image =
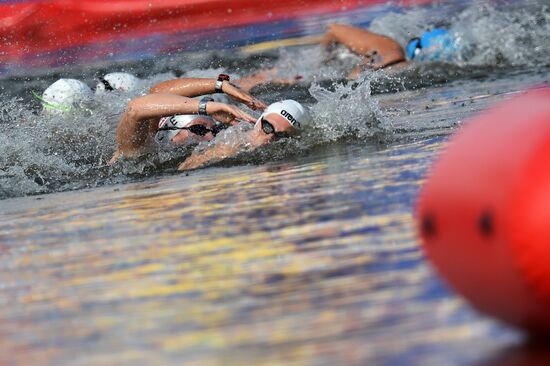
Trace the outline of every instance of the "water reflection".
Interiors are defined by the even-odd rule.
[[[0,339],[1,361],[26,363],[38,359],[54,364],[116,363],[221,364],[343,364],[374,363],[403,364],[434,362],[438,359],[454,359],[459,365],[479,358],[497,346],[515,339],[515,335],[478,316],[446,290],[426,266],[416,244],[410,209],[428,161],[444,139],[396,145],[378,152],[354,145],[327,150],[317,156],[262,167],[216,168],[186,175],[167,176],[143,183],[91,191],[48,196],[40,201],[30,198],[8,205],[1,221],[3,257],[0,266],[2,334],[10,335]],[[461,349],[471,346],[474,352],[465,356]]]

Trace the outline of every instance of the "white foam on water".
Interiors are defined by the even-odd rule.
[[[99,115],[93,112],[83,111],[66,115],[55,115],[37,114],[27,110],[21,101],[13,100],[4,103],[3,108],[9,111],[10,119],[4,119],[0,125],[1,152],[0,157],[0,177],[1,185],[0,196],[8,197],[15,195],[38,193],[59,189],[61,184],[71,184],[72,178],[85,175],[92,169],[104,163],[113,145],[112,127],[106,121],[106,115]]]
[[[376,73],[365,73],[355,82],[344,84],[336,84],[334,90],[328,90],[315,83],[310,87],[309,92],[318,101],[311,108],[312,115],[314,120],[314,127],[318,132],[318,139],[323,142],[334,141],[351,136],[361,139],[367,138],[386,133],[391,133],[391,123],[386,117],[375,98],[371,94],[371,81],[376,77]]]
[[[61,116],[44,115],[30,103],[20,98],[4,98],[0,104],[0,199],[10,197],[88,187],[115,181],[124,181],[173,170],[179,161],[189,154],[191,147],[169,152],[161,151],[136,160],[110,167],[106,165],[114,150],[116,126],[129,100],[133,97],[144,94],[154,83],[175,78],[175,73],[168,72],[145,77],[137,90],[125,93],[109,93],[94,96],[94,102],[84,110]],[[388,77],[383,71],[366,72],[355,82],[327,85],[326,80],[344,78],[355,60],[337,50],[331,55],[337,62],[323,63],[327,56],[319,46],[305,46],[281,50],[276,77],[291,78],[298,75],[311,84],[308,90],[304,87],[290,96],[309,105],[314,122],[312,128],[300,137],[276,142],[251,154],[247,153],[249,146],[243,133],[250,125],[232,127],[218,135],[216,141],[239,147],[245,152],[239,159],[245,163],[290,157],[294,154],[302,154],[317,146],[342,140],[365,141],[392,136],[391,117],[380,108],[377,97],[372,96],[373,84]],[[443,6],[420,8],[398,11],[381,16],[372,23],[370,29],[393,37],[403,44],[409,39],[435,26],[445,26],[456,38],[460,44],[459,52],[449,66],[459,67],[463,70],[509,66],[527,69],[548,66],[550,49],[550,6],[543,1],[524,1],[511,4],[497,5],[490,2],[475,3],[458,12],[449,11]],[[183,75],[191,77],[212,77],[227,70],[220,68],[189,68]],[[398,75],[397,83],[414,84],[414,77],[422,81],[425,75],[415,75],[414,71]],[[427,62],[426,69],[437,69]],[[201,144],[196,148],[201,149],[209,145]]]
[[[474,2],[462,11],[455,13],[444,11],[434,12],[433,8],[421,8],[399,13],[393,12],[382,16],[373,21],[370,27],[372,31],[389,36],[397,40],[404,47],[410,39],[436,27],[441,27],[447,29],[454,39],[458,50],[449,61],[460,66],[488,65],[535,66],[542,64],[549,65],[550,43],[550,4],[536,0],[516,1],[512,4],[484,1]]]
[[[524,65],[535,66],[541,63],[549,64],[550,46],[550,4],[540,5],[533,1],[526,1],[523,7],[517,8],[510,11],[502,10],[486,1],[475,7],[469,8],[455,17],[450,31],[460,38],[464,45],[457,61],[467,64],[508,64],[516,66]]]

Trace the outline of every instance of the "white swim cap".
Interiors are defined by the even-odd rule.
[[[264,111],[259,120],[265,116],[272,113],[278,114],[285,118],[289,123],[292,126],[297,129],[302,129],[311,123],[311,119],[308,110],[296,101],[292,100],[285,100],[278,102],[274,103],[268,106],[268,108]]]
[[[214,120],[210,116],[196,115],[173,115],[175,116],[164,117],[160,119],[158,126],[158,130],[156,134],[155,139],[159,142],[168,143],[183,129],[189,126],[193,122],[200,120],[209,122],[214,123]]]
[[[74,79],[59,79],[47,88],[41,97],[33,93],[42,103],[45,111],[57,113],[69,112],[75,108],[79,108],[83,107],[83,104],[89,101],[93,98],[93,92],[86,84],[81,81]]]
[[[106,74],[104,77],[100,78],[100,82],[96,86],[96,93],[101,93],[107,91],[130,91],[137,88],[139,84],[140,79],[129,73],[118,72]]]

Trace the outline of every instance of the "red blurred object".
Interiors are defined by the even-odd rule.
[[[447,149],[435,164],[420,197],[418,208],[418,217],[423,247],[428,257],[450,285],[481,311],[535,334],[550,334],[550,87],[545,87],[519,96],[473,119],[451,139]]]
[[[77,46],[112,40],[138,38],[153,34],[174,34],[187,30],[210,29],[289,19],[303,15],[334,13],[359,7],[365,7],[386,2],[386,0],[270,0],[264,1],[248,0],[62,0],[45,0],[41,1],[24,1],[2,2],[0,6],[0,32],[2,39],[0,46],[0,61],[12,60],[26,56]],[[432,2],[430,0],[417,0],[412,3]]]

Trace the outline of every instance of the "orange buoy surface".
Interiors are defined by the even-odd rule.
[[[420,196],[417,209],[418,224],[424,250],[428,258],[451,286],[481,311],[535,334],[550,334],[550,87],[531,91],[510,100],[473,119],[451,139],[446,150],[434,165]]]

